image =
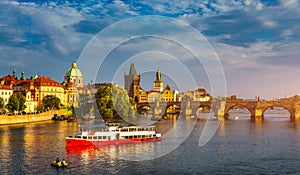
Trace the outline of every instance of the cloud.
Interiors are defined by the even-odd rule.
[[[81,51],[91,38],[100,31],[120,20],[141,15],[162,15],[182,20],[192,26],[206,37],[218,53],[225,69],[231,77],[235,77],[245,71],[251,79],[258,72],[271,72],[277,69],[287,71],[291,68],[296,68],[300,63],[296,55],[299,55],[300,21],[299,0],[245,0],[237,1],[233,0],[197,1],[185,1],[179,0],[169,1],[165,0],[155,1],[144,0],[140,1],[100,1],[96,0],[84,1],[58,1],[53,0],[43,1],[25,1],[2,0],[0,4],[0,53],[2,64],[1,70],[10,70],[12,65],[21,65],[25,62],[32,66],[41,66],[40,62],[49,64],[46,66],[42,65],[44,71],[55,68],[64,71],[72,61],[77,59]],[[143,51],[141,43],[148,44],[148,50],[168,52],[187,60],[189,68],[193,69],[193,62],[188,62],[192,56],[182,56],[186,52],[176,48],[176,44],[166,40],[162,42],[155,39],[140,38],[120,46],[115,54],[115,58],[128,57]],[[161,25],[161,34],[177,30],[172,28],[165,29],[167,25]],[[193,38],[187,34],[176,32],[173,36]],[[138,29],[133,25],[125,26],[134,33]],[[57,73],[54,77],[60,79],[61,75]],[[114,38],[110,38],[110,42],[115,42]],[[198,49],[205,54],[205,50]],[[149,31],[154,29],[148,27]]]

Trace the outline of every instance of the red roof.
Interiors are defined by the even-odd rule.
[[[58,87],[62,87],[62,85],[58,82],[48,77],[44,76],[39,76],[38,78],[34,80],[34,85],[37,86],[50,86],[54,87],[52,86]]]
[[[22,86],[26,84],[30,84],[28,83],[32,82],[32,80],[19,80],[13,85],[16,86]]]
[[[72,87],[76,85],[72,82],[69,82],[65,85],[68,87]]]
[[[1,78],[0,79],[1,82],[3,82],[3,84],[8,85],[13,85],[19,81],[20,80],[18,80],[14,77],[10,75],[6,75],[8,76],[5,76]]]
[[[10,86],[0,85],[0,89],[3,90],[13,90],[13,88],[8,87]]]

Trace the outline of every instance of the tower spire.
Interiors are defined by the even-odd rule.
[[[161,81],[161,73],[159,67],[156,74],[156,81]]]
[[[22,80],[26,80],[25,74],[24,71],[24,67],[22,66],[21,79]]]
[[[13,76],[16,80],[17,79],[15,67],[13,69]]]
[[[131,63],[130,68],[129,75],[137,76],[137,73],[134,66],[134,63]]]

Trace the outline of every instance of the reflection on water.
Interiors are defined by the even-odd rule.
[[[163,120],[156,123],[157,128],[164,134],[162,142],[149,142],[137,144],[118,145],[105,147],[97,149],[66,149],[64,137],[72,134],[77,131],[77,124],[63,121],[49,121],[31,124],[27,124],[6,126],[0,126],[0,174],[185,174],[297,174],[300,170],[299,164],[300,160],[300,122],[293,123],[288,121],[272,120],[268,118],[262,123],[252,123],[250,119],[221,121],[218,129],[215,135],[205,146],[199,147],[198,142],[201,133],[206,121],[186,120],[180,120],[180,116],[177,120]],[[50,166],[50,162],[59,154],[61,158],[66,158],[70,166],[66,168],[58,169]],[[163,146],[171,146],[175,143],[182,143],[181,144],[163,156],[152,159],[148,159],[156,155],[162,155],[160,150]],[[184,134],[191,132],[185,141]],[[145,161],[130,161],[138,158]]]
[[[285,121],[290,120],[290,115],[288,111],[283,109],[280,109],[274,110],[269,109],[264,112],[264,120],[281,121]],[[238,109],[234,110],[230,110],[229,113],[229,119],[232,120],[233,120],[235,116],[237,116],[239,120],[249,120],[251,119],[251,115],[249,111],[246,109]]]

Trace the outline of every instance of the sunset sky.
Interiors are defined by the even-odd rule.
[[[160,37],[151,37],[146,36],[137,38],[130,37],[123,42],[109,53],[98,71],[97,82],[104,82],[113,81],[123,86],[123,78],[124,72],[128,73],[130,64],[135,63],[136,69],[142,76],[142,85],[145,90],[150,90],[155,77],[155,71],[159,68],[163,74],[164,83],[170,83],[174,89],[187,90],[192,90],[198,86],[204,86],[210,93],[212,82],[209,71],[223,72],[226,80],[226,90],[228,95],[236,95],[242,98],[252,98],[257,97],[268,99],[287,97],[300,94],[300,1],[296,0],[221,0],[185,1],[181,0],[137,1],[107,1],[91,0],[82,2],[74,0],[18,0],[0,0],[0,76],[11,74],[14,66],[19,77],[23,67],[27,79],[35,73],[48,76],[62,83],[65,72],[71,65],[72,61],[79,61],[81,66],[85,61],[82,56],[85,48],[88,48],[99,32],[109,31],[114,27],[119,29],[121,34],[123,30],[132,31],[132,36],[141,30],[148,32],[152,29],[143,24],[139,25],[145,28],[136,28],[134,22],[138,23],[142,16],[151,22],[152,14],[156,20],[161,16],[162,22],[153,21],[161,27],[154,28]],[[184,41],[189,40],[192,47],[194,36],[187,29],[194,29],[199,32],[203,47],[199,47],[199,53],[208,54],[206,47],[212,47],[208,55],[214,55],[211,51],[215,51],[216,57],[220,62],[221,68],[213,65],[207,66],[192,58],[193,54],[186,52],[189,48],[184,46]],[[102,42],[100,46],[108,46],[116,40],[118,36],[114,34]],[[94,78],[82,68],[86,84]],[[160,36],[172,36],[177,34],[175,41]],[[87,60],[85,65],[92,67],[95,62]],[[104,51],[100,48],[96,48],[100,56]],[[182,25],[188,28],[183,30]],[[169,22],[163,23],[167,18]],[[216,92],[213,96],[219,96]],[[201,58],[206,57],[200,54]]]

